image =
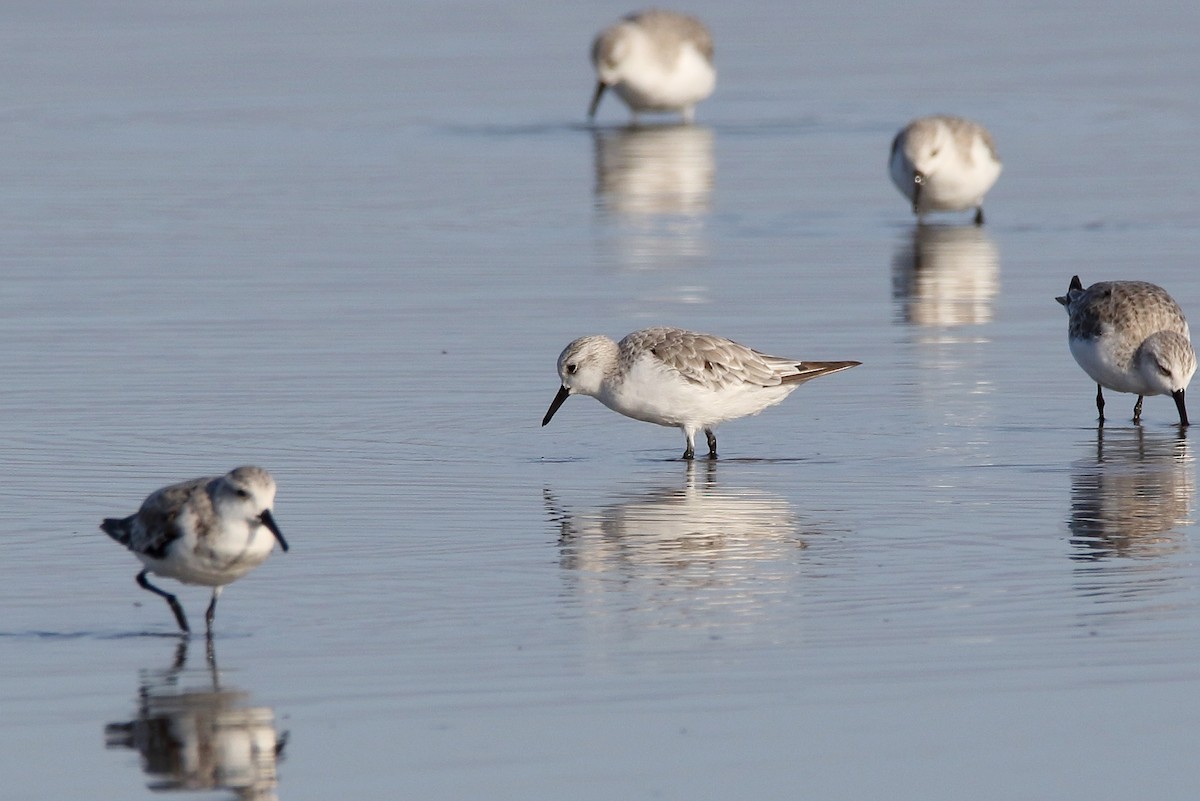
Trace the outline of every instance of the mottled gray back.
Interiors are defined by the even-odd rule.
[[[907,138],[914,145],[920,146],[924,140],[932,139],[935,135],[937,126],[941,124],[947,128],[958,151],[968,163],[972,162],[972,145],[975,138],[980,137],[994,158],[999,163],[1000,158],[996,149],[995,143],[990,133],[984,126],[961,117],[950,115],[934,115],[913,121],[906,129]],[[893,142],[893,152],[897,143]]]
[[[1189,330],[1182,310],[1164,289],[1152,283],[1137,281],[1097,282],[1081,292],[1076,290],[1069,293],[1067,308],[1070,315],[1069,331],[1072,338],[1094,338],[1101,334],[1105,323],[1120,322],[1120,327],[1130,332],[1139,341],[1159,331],[1170,331],[1189,337]]]
[[[678,61],[684,42],[691,42],[711,64],[714,51],[712,38],[707,28],[696,18],[674,12],[662,10],[649,10],[628,15],[622,20],[639,25],[656,44],[656,51],[666,67],[672,67]],[[593,63],[612,62],[613,50],[624,32],[619,24],[610,27],[600,33],[593,42],[592,53]]]
[[[203,522],[213,520],[214,516],[207,488],[218,477],[204,477],[183,482],[160,489],[147,497],[136,514],[124,519],[106,519],[101,526],[104,531],[134,552],[144,553],[155,558],[163,558],[167,547],[182,535],[177,522],[178,515],[189,500],[194,498],[193,504],[200,512],[199,528],[202,536],[206,530]]]
[[[721,337],[672,328],[651,328],[630,333],[619,344],[620,359],[623,373],[639,355],[649,352],[690,382],[711,388],[746,383],[762,386],[776,386],[783,383],[779,372],[768,360],[783,362],[794,370],[797,363],[767,356],[740,344]]]
[[[624,19],[637,23],[657,42],[673,64],[685,42],[691,42],[711,63],[714,53],[713,40],[707,27],[698,19],[692,16],[664,10],[653,9],[631,14]]]

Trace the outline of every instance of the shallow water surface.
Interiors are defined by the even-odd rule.
[[[587,127],[589,37],[628,8],[355,3],[13,6],[4,12],[0,209],[3,458],[0,660],[0,770],[11,798],[135,798],[192,790],[203,797],[940,798],[1191,798],[1198,774],[1190,745],[1200,718],[1200,585],[1194,552],[1196,447],[1168,398],[1147,398],[1141,427],[1129,423],[1134,398],[1111,393],[1109,426],[1096,429],[1093,386],[1069,356],[1060,295],[1070,280],[1145,279],[1165,285],[1187,310],[1200,309],[1197,132],[1195,11],[1107,3],[1093,9],[912,6],[693,5],[715,32],[720,81],[694,124],[630,128],[615,97]],[[547,428],[538,425],[558,386],[554,359],[571,338],[663,324],[723,334],[770,353],[864,365],[805,385],[779,407],[719,429],[721,459],[683,463],[681,433],[622,419],[589,398],[570,398]],[[291,547],[224,592],[210,649],[199,636],[182,649],[166,604],[133,584],[139,565],[96,528],[102,517],[129,514],[153,488],[245,463],[267,466],[280,484],[275,515]],[[1005,163],[981,229],[952,214],[918,227],[885,173],[890,138],[913,115],[955,112],[989,125]],[[179,598],[198,621],[209,593],[184,587]]]

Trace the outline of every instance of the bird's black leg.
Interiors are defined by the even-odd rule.
[[[974,218],[974,224],[977,226],[982,226],[984,223],[984,215],[983,211],[982,206],[978,206]]]
[[[215,617],[215,610],[218,598],[221,592],[222,587],[218,586],[213,589],[212,597],[206,612],[206,627],[210,634]]]
[[[706,428],[704,431],[706,436],[709,449],[709,459],[717,459],[717,454],[716,437],[714,433],[711,429]]]
[[[685,460],[692,460],[694,457],[694,449],[693,445],[689,442],[683,454],[682,458]]]
[[[1096,406],[1097,406],[1099,417],[1099,422],[1102,426],[1105,420],[1103,412],[1105,404],[1102,393],[1102,388],[1100,384],[1097,384]]]
[[[1143,401],[1143,396],[1140,394],[1134,408],[1133,419],[1133,424],[1140,424],[1140,420]]]
[[[137,583],[144,589],[152,592],[166,599],[181,629],[185,633],[189,633],[190,629],[185,615],[180,605],[175,596],[151,584],[146,577],[149,570],[144,570],[136,576]]]

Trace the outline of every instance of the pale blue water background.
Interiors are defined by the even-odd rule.
[[[123,799],[157,796],[136,752],[105,746],[105,725],[133,721],[165,684],[207,715],[235,691],[266,743],[288,732],[276,788],[251,797],[957,799],[1192,799],[1199,776],[1193,740],[1200,722],[1200,575],[1195,554],[1195,436],[1179,439],[1170,400],[1150,397],[1140,432],[1126,422],[1134,398],[1110,394],[1111,426],[1097,434],[1092,387],[1067,352],[1060,295],[1071,277],[1161,282],[1193,315],[1200,306],[1198,12],[1175,4],[691,4],[715,33],[720,81],[693,128],[624,133],[625,109],[606,97],[597,132],[582,125],[592,79],[585,57],[592,34],[630,7],[609,3],[8,3],[0,13],[0,415],[6,431],[0,469],[0,798]],[[720,428],[721,461],[683,465],[681,434],[619,418],[590,399],[571,399],[547,429],[538,425],[558,385],[553,364],[565,342],[583,333],[621,334],[654,323],[722,333],[770,352],[820,359],[861,359],[863,367],[807,385],[779,408]],[[270,468],[281,486],[275,514],[293,547],[224,593],[218,615],[216,693],[198,641],[180,673],[166,604],[133,585],[138,564],[95,528],[103,516],[130,513],[154,487],[251,461]],[[1006,163],[982,231],[944,227],[918,234],[884,167],[892,135],[911,116],[948,110],[988,124]],[[198,623],[208,592],[185,588],[180,596]]]

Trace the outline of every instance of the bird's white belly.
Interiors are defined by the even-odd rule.
[[[944,211],[959,211],[978,206],[987,190],[991,188],[1000,173],[1000,164],[989,160],[956,169],[944,169],[928,177],[920,195],[920,207],[924,209]]]
[[[1142,395],[1159,394],[1143,380],[1130,361],[1115,358],[1112,348],[1108,346],[1106,338],[1103,336],[1089,339],[1070,339],[1069,344],[1072,355],[1083,370],[1095,381],[1103,387],[1116,391]]]
[[[157,559],[139,552],[138,557],[153,573],[185,583],[206,586],[221,586],[237,580],[264,562],[274,548],[275,540],[270,531],[263,525],[252,532],[245,530],[236,535],[226,533],[218,537],[211,537],[201,542],[191,532],[173,543],[163,559]]]
[[[611,390],[597,395],[598,399],[612,410],[632,418],[665,426],[704,428],[714,426],[725,421],[756,414],[769,407],[780,403],[798,384],[767,387],[750,384],[736,384],[710,388],[684,380],[676,374],[654,369],[644,361],[635,365],[625,380]]]
[[[685,46],[673,68],[667,69],[658,65],[637,71],[612,87],[617,93],[632,109],[650,111],[670,111],[693,105],[711,94],[715,86],[715,69],[693,46]]]

